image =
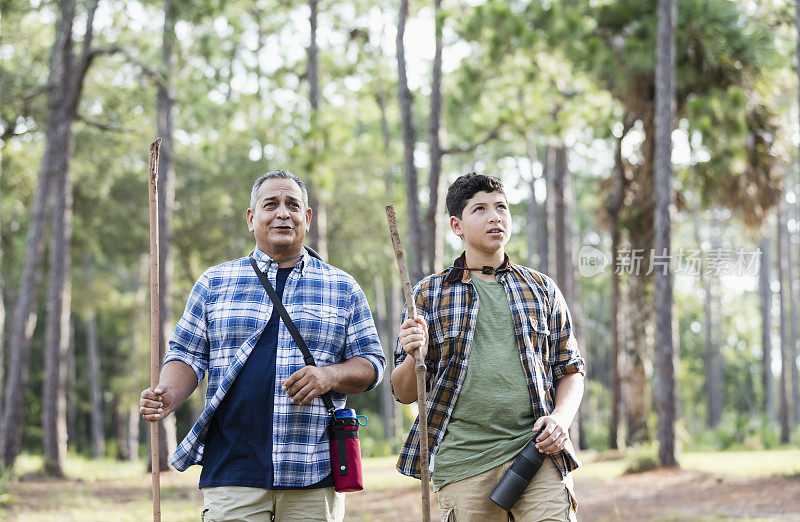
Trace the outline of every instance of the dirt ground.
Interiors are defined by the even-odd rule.
[[[800,477],[740,477],[681,470],[658,470],[606,479],[576,479],[575,489],[579,504],[578,521],[700,520],[800,520]],[[347,520],[393,521],[419,519],[421,511],[419,502],[420,494],[416,487],[372,493],[368,492],[348,495]],[[439,522],[438,507],[433,494],[431,519]]]
[[[611,478],[576,477],[576,492],[579,503],[578,521],[700,520],[800,520],[800,476],[742,477],[685,470],[657,470]],[[134,480],[103,480],[87,482],[72,479],[56,480],[30,476],[11,485],[11,490],[17,500],[11,509],[0,508],[0,520],[17,521],[82,520],[148,520],[150,509],[149,477],[143,476]],[[367,522],[421,520],[419,487],[403,487],[347,494],[347,521]],[[163,521],[198,520],[203,497],[196,486],[196,477],[186,474],[169,473],[162,477]],[[432,493],[432,520],[439,521],[436,497]]]

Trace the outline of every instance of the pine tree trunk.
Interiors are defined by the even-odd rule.
[[[443,210],[442,199],[440,195],[442,182],[441,173],[443,155],[440,140],[440,134],[442,103],[441,83],[442,79],[442,39],[443,19],[440,15],[441,0],[434,0],[435,37],[435,47],[432,71],[432,79],[430,99],[429,132],[430,173],[429,180],[429,202],[425,220],[425,234],[427,238],[425,250],[426,263],[424,268],[425,272],[432,273],[438,272],[442,267],[443,225]]]
[[[398,68],[398,83],[399,101],[403,132],[404,157],[403,168],[405,183],[410,240],[407,244],[410,276],[412,285],[424,277],[424,240],[422,232],[419,206],[417,169],[414,163],[414,153],[416,145],[416,134],[413,118],[413,99],[408,86],[404,46],[404,36],[409,4],[409,0],[401,0],[398,18],[398,27],[396,37],[396,52]]]
[[[627,220],[631,250],[631,264],[629,268],[628,320],[626,352],[625,358],[628,363],[625,396],[627,420],[627,444],[645,443],[651,439],[648,421],[652,406],[651,379],[652,372],[653,322],[653,295],[652,274],[647,274],[650,270],[650,253],[654,251],[654,211],[655,207],[653,166],[654,162],[654,113],[641,114],[646,137],[641,147],[644,160],[638,167],[631,188],[633,199],[623,219]]]
[[[101,384],[101,368],[95,310],[91,309],[88,314],[86,340],[88,365],[89,369],[89,391],[91,407],[90,417],[92,454],[95,459],[103,459],[105,452],[105,442],[103,424],[103,402]]]
[[[630,277],[629,282],[627,306],[629,319],[627,331],[629,334],[626,345],[627,374],[625,396],[627,428],[626,433],[626,445],[641,444],[650,440],[650,430],[648,424],[648,418],[651,402],[651,392],[650,381],[648,376],[650,368],[647,356],[648,337],[646,332],[647,328],[646,324],[650,321],[649,312],[649,301],[645,286],[646,279],[640,275]]]
[[[762,332],[762,382],[764,397],[764,409],[768,419],[772,421],[776,418],[774,380],[772,370],[772,339],[771,335],[772,323],[771,317],[772,293],[770,283],[771,262],[770,258],[771,242],[768,234],[762,240],[759,247],[761,252],[759,272],[759,289]]]
[[[173,137],[174,95],[172,91],[172,73],[175,61],[173,48],[175,36],[174,30],[176,10],[173,0],[164,0],[164,23],[162,37],[162,67],[164,82],[158,86],[156,103],[157,115],[157,133],[162,139],[159,157],[158,197],[159,201],[159,285],[160,328],[159,357],[163,362],[167,342],[171,334],[172,318],[172,302],[171,295],[173,275],[173,257],[171,253],[171,242],[172,220],[175,196],[175,183]],[[161,471],[169,471],[168,456],[177,447],[175,416],[172,415],[159,422],[159,465]]]
[[[789,443],[791,433],[790,418],[791,414],[789,401],[791,372],[789,359],[790,351],[788,344],[788,328],[787,305],[789,298],[789,286],[787,282],[788,269],[785,255],[787,250],[786,246],[786,202],[783,192],[779,201],[777,221],[777,256],[779,287],[780,319],[780,342],[781,364],[779,391],[779,401],[780,442]]]
[[[792,347],[791,357],[792,365],[792,393],[794,408],[794,422],[796,425],[800,424],[800,376],[798,376],[797,349],[797,335],[793,335],[795,343]],[[796,55],[797,59],[796,73],[800,81],[800,33],[798,34]],[[800,2],[796,2],[796,28],[800,31]],[[796,203],[796,223],[800,223],[800,198]],[[797,332],[797,314],[793,313],[792,318],[792,322]],[[798,261],[800,264],[800,250],[798,250]],[[798,291],[800,291],[800,279],[798,279]],[[800,100],[800,91],[798,91],[798,97]]]
[[[719,347],[719,338],[716,334],[715,321],[715,310],[713,306],[719,299],[717,293],[712,291],[712,283],[714,288],[719,289],[719,282],[717,278],[713,278],[706,274],[706,265],[704,261],[698,273],[703,290],[704,302],[704,328],[705,352],[704,364],[705,376],[706,427],[715,428],[719,423],[721,418],[722,404],[722,389]],[[695,232],[695,241],[698,249],[702,249],[702,242],[700,230],[702,226],[698,217],[698,210],[696,209],[692,212]],[[711,235],[713,239],[713,247],[719,248],[719,237],[720,231],[715,218]]]
[[[538,202],[535,196],[535,188],[537,179],[534,175],[533,166],[537,160],[536,144],[531,133],[526,133],[526,142],[527,157],[531,165],[530,196],[527,207],[528,224],[527,229],[528,254],[526,262],[528,267],[535,267],[538,271],[549,274],[548,257],[549,250],[548,219],[546,201]],[[547,183],[547,177],[549,147],[546,146],[543,157],[541,178]],[[534,260],[534,251],[537,255],[538,265]]]
[[[383,396],[384,392],[382,388],[382,402],[391,400],[392,404],[390,409],[387,404],[384,408],[392,414],[388,420],[384,414],[384,432],[387,439],[394,440],[402,430],[402,419],[397,404],[394,400],[391,391],[391,373],[394,366],[394,359],[393,355],[395,343],[396,323],[400,317],[399,307],[397,303],[399,292],[397,278],[391,276],[388,292],[384,296],[386,307],[386,319],[383,326],[383,347],[387,362],[383,383],[388,389],[388,399]],[[381,129],[385,153],[387,160],[391,160],[391,140],[386,112],[385,98],[379,90],[376,94],[376,101],[380,110],[381,124]],[[394,199],[394,176],[390,162],[384,172],[384,185],[387,202]]]
[[[2,270],[3,270],[3,257],[2,234],[2,217],[0,214],[0,419],[3,419],[3,405],[5,374],[5,318],[6,314],[5,301],[5,289]],[[2,198],[2,148],[0,148],[0,201]],[[0,457],[2,457],[2,451],[0,451]]]
[[[554,224],[555,252],[555,279],[564,296],[568,299],[571,297],[572,283],[570,275],[567,268],[569,260],[570,248],[567,236],[567,223],[565,195],[565,179],[567,175],[567,149],[563,145],[556,148],[552,182],[553,192],[547,196],[552,196],[553,200],[554,212],[553,220]],[[573,304],[568,300],[568,304]]]
[[[376,323],[384,353],[387,360],[386,376],[381,383],[380,392],[380,407],[383,424],[384,435],[385,439],[393,440],[396,435],[394,431],[395,403],[392,393],[390,379],[392,365],[390,362],[392,358],[393,346],[390,326],[393,322],[387,311],[387,295],[384,288],[383,279],[377,275],[374,280],[375,292],[375,305],[373,309]]]
[[[322,148],[320,141],[319,116],[319,79],[317,34],[318,20],[318,0],[309,0],[310,14],[309,18],[310,30],[310,42],[307,50],[308,58],[307,76],[309,83],[309,101],[311,109],[311,126],[309,139],[310,155],[308,163],[308,177],[311,181],[310,186],[312,194],[308,195],[313,203],[312,224],[309,233],[311,245],[320,255],[324,259],[328,260],[327,235],[327,197],[317,169],[319,155]]]
[[[553,190],[552,194],[554,205],[555,257],[556,281],[570,309],[572,319],[573,333],[582,347],[580,332],[581,315],[576,293],[577,289],[574,266],[572,262],[573,240],[574,235],[571,224],[570,202],[573,197],[571,186],[571,178],[568,168],[568,149],[562,145],[556,148],[552,182]],[[575,417],[569,431],[571,440],[576,447],[581,447],[580,432],[580,409],[579,414]]]
[[[656,255],[671,256],[671,223],[670,206],[672,202],[672,173],[671,154],[672,148],[671,135],[673,126],[675,97],[675,27],[676,5],[674,0],[658,0],[658,21],[656,59],[656,112],[655,173],[656,205],[654,225]],[[656,360],[656,408],[658,419],[659,458],[663,466],[676,466],[675,447],[675,430],[676,413],[673,331],[672,321],[673,305],[672,270],[668,263],[665,270],[657,269],[655,274]]]
[[[622,309],[620,273],[616,266],[620,248],[621,234],[619,216],[624,196],[625,174],[621,144],[630,127],[624,125],[622,135],[616,140],[615,153],[614,191],[605,204],[611,228],[611,300],[610,319],[612,336],[611,357],[610,365],[611,369],[611,415],[609,431],[609,448],[614,449],[624,448],[624,440],[620,432],[620,425],[622,402],[622,385],[620,368],[621,362],[621,348],[624,342],[623,335],[623,323],[625,315]]]
[[[68,349],[71,299],[71,286],[69,277],[71,270],[72,187],[69,171],[65,171],[56,182],[54,193],[53,221],[50,251],[47,312],[45,332],[45,366],[42,403],[42,415],[44,462],[44,473],[49,476],[62,477],[63,473],[62,465],[66,454],[67,437],[66,428],[66,353]]]
[[[609,448],[618,450],[624,446],[624,440],[619,430],[620,425],[622,402],[622,385],[620,371],[620,365],[621,347],[624,341],[621,337],[622,329],[622,308],[620,286],[620,275],[612,265],[611,276],[611,302],[610,313],[612,337],[611,356],[610,364],[611,368],[611,409],[609,433]],[[612,237],[611,259],[616,261],[619,251],[620,233],[616,220],[612,224],[611,239]]]
[[[140,367],[144,357],[139,356],[144,353],[149,353],[149,339],[146,334],[149,318],[147,304],[148,279],[149,275],[149,255],[143,254],[139,259],[137,273],[135,297],[135,310],[131,323],[131,349],[125,362],[129,375],[144,376],[145,372]],[[135,400],[123,401],[123,422],[127,430],[125,435],[127,439],[128,457],[130,461],[137,461],[139,457],[139,435],[141,423],[138,400],[138,394],[135,394]]]
[[[20,281],[20,289],[10,333],[8,348],[8,373],[4,400],[3,417],[0,421],[0,460],[4,466],[12,466],[18,454],[22,436],[23,397],[27,383],[31,340],[37,320],[36,301],[43,271],[44,235],[47,218],[47,208],[52,188],[59,176],[69,171],[69,152],[71,141],[71,124],[75,117],[83,86],[83,81],[94,55],[90,53],[93,36],[93,20],[98,0],[91,1],[87,8],[86,28],[84,33],[82,46],[83,52],[80,62],[76,63],[72,33],[75,14],[75,0],[62,0],[59,4],[59,10],[55,38],[50,59],[48,82],[48,112],[45,130],[45,148],[32,208],[32,215],[28,230],[25,261]]]
[[[67,407],[67,438],[68,448],[76,449],[78,437],[77,436],[78,428],[77,424],[78,412],[78,404],[76,387],[77,377],[76,350],[74,324],[74,318],[70,316],[67,357],[67,383],[66,387]]]
[[[789,319],[789,361],[791,365],[791,378],[790,403],[793,405],[791,413],[791,423],[794,425],[800,424],[800,405],[798,387],[797,342],[798,342],[798,312],[797,293],[798,287],[794,278],[795,267],[798,265],[794,261],[794,256],[791,238],[791,232],[787,229],[787,249],[786,253],[787,261],[787,287],[789,294],[789,304],[790,308]]]
[[[130,462],[137,462],[139,459],[139,436],[141,419],[138,407],[129,407],[127,413],[127,417],[126,421],[127,429],[127,436],[128,458]]]

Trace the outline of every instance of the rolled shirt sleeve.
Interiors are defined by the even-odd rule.
[[[362,357],[368,360],[376,370],[376,378],[367,390],[375,388],[383,380],[386,364],[386,360],[365,294],[358,284],[354,281],[350,301],[351,314],[347,325],[346,336],[346,342],[343,359],[347,360],[357,357]]]
[[[209,363],[209,345],[207,331],[206,303],[210,292],[207,271],[196,282],[189,296],[184,312],[177,324],[165,355],[164,364],[170,361],[180,361],[188,365],[194,370],[199,383],[203,378]]]
[[[554,380],[557,381],[569,373],[580,373],[585,376],[585,362],[580,353],[579,347],[573,331],[571,315],[563,295],[559,288],[553,283],[553,294],[551,298],[551,309],[549,318],[550,342],[554,348],[553,353],[554,361],[552,367]]]

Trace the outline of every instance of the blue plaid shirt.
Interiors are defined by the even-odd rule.
[[[165,356],[165,362],[178,360],[194,369],[199,383],[207,370],[208,380],[204,411],[170,458],[170,464],[180,471],[201,463],[208,424],[257,342],[272,313],[273,305],[246,257],[209,268],[199,279],[191,292],[184,312],[176,327]],[[350,275],[311,256],[304,250],[303,257],[288,277],[283,296],[283,303],[310,349],[319,367],[334,364],[356,357],[364,357],[374,365],[377,377],[370,390],[383,379],[385,359],[366,297],[357,283]],[[282,381],[305,365],[300,351],[282,321],[279,325],[274,388],[273,441],[274,486],[301,487],[319,482],[330,473],[329,442],[327,433],[328,415],[320,397],[305,405],[294,405],[280,387]],[[256,247],[252,255],[275,286],[278,264]],[[330,392],[336,408],[344,406],[346,395]]]

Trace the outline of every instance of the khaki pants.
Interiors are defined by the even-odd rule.
[[[563,521],[574,521],[576,504],[572,492],[572,478],[570,474],[563,478],[551,458],[546,458],[544,463],[522,495],[514,505],[510,514],[492,502],[489,497],[505,472],[511,466],[513,459],[485,472],[447,485],[438,492],[442,522],[505,522],[512,520],[518,522]]]
[[[310,521],[343,522],[345,509],[343,493],[336,493],[332,487],[302,490],[271,490],[259,488],[234,486],[202,488],[204,499],[203,522],[269,522],[273,520],[277,522],[292,521],[303,522]]]

